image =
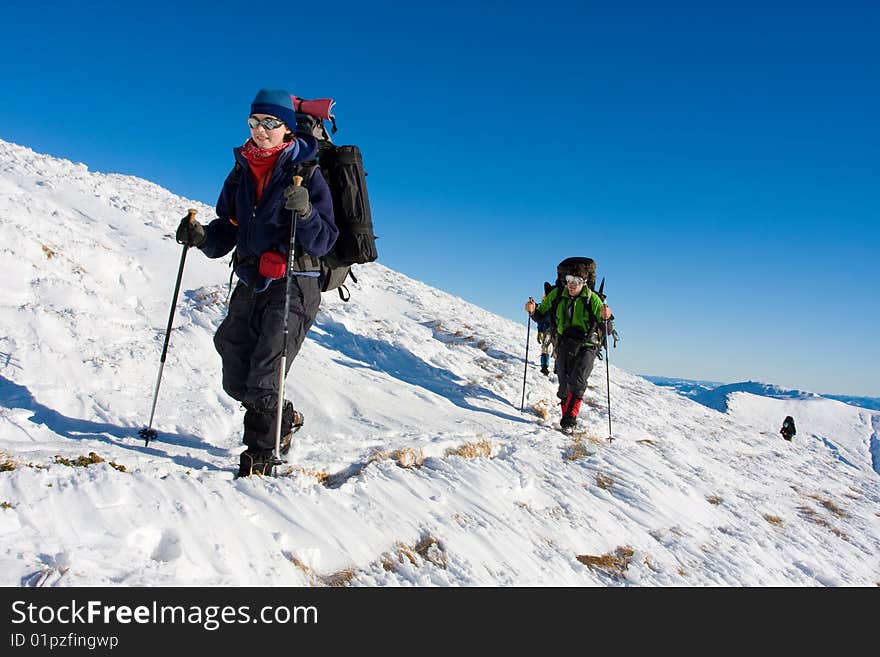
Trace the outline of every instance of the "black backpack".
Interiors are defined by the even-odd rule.
[[[319,148],[316,160],[301,163],[302,168],[310,171],[319,166],[330,190],[333,204],[335,223],[339,231],[339,236],[331,251],[320,259],[322,272],[322,291],[337,289],[342,301],[349,301],[350,294],[345,283],[349,276],[356,284],[357,280],[351,269],[352,265],[373,262],[378,257],[370,207],[361,152],[357,145],[336,146],[325,128],[324,117],[306,113],[307,101],[297,101],[297,123],[296,132],[313,136],[318,140]],[[327,114],[333,124],[332,133],[336,132],[335,116]]]
[[[557,266],[557,276],[554,287],[545,282],[545,294],[548,294],[555,287],[558,291],[546,317],[550,318],[555,326],[557,308],[562,298],[562,290],[566,287],[565,276],[574,273],[575,265],[586,264],[588,272],[586,284],[590,290],[599,295],[604,302],[605,298],[604,292],[595,290],[596,278],[596,264],[593,259],[585,257],[569,257],[560,262]],[[605,342],[604,324],[595,320],[591,313],[589,328],[586,335],[597,343],[602,346]]]

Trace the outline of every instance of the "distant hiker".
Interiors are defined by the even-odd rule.
[[[550,316],[546,316],[539,322],[537,322],[537,340],[541,347],[540,361],[542,374],[549,376],[550,372],[549,367],[551,355],[555,361],[556,338],[556,331]],[[544,288],[545,292],[542,298],[542,303],[553,287],[549,282],[544,282]]]
[[[780,432],[785,440],[791,441],[792,437],[797,434],[794,420],[792,416],[786,416],[781,429],[780,428]]]
[[[234,248],[233,267],[239,281],[232,294],[227,315],[214,336],[214,344],[222,359],[223,389],[245,407],[243,443],[248,447],[240,456],[239,475],[270,474],[275,446],[280,369],[284,347],[283,330],[286,278],[290,274],[286,375],[318,311],[321,293],[318,259],[331,249],[338,236],[330,191],[320,169],[316,167],[301,187],[293,184],[291,178],[301,170],[300,163],[315,159],[318,141],[311,135],[296,133],[296,114],[290,94],[282,90],[261,89],[251,103],[249,118],[250,137],[241,148],[233,148],[236,165],[224,183],[216,208],[218,216],[207,227],[184,217],[176,233],[177,241],[198,248],[210,258],[222,258]],[[282,454],[288,451],[292,432],[303,424],[303,416],[286,400],[281,413]],[[295,258],[291,272],[286,272],[293,214],[297,214]]]
[[[525,310],[537,323],[548,316],[557,335],[556,365],[559,385],[557,393],[560,403],[562,416],[559,424],[563,430],[572,430],[576,424],[584,392],[601,342],[599,325],[612,316],[611,310],[596,293],[591,290],[588,284],[590,271],[585,263],[576,263],[569,274],[565,275],[565,288],[554,287],[538,306],[531,298],[525,305]]]

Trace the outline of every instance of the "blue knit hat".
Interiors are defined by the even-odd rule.
[[[252,103],[251,108],[251,114],[267,114],[276,117],[284,122],[291,130],[295,130],[296,124],[296,114],[290,94],[287,91],[278,89],[261,89],[257,94]]]

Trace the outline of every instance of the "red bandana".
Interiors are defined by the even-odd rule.
[[[241,148],[241,154],[248,161],[256,186],[256,199],[258,202],[271,176],[275,164],[281,152],[295,142],[292,141],[283,143],[273,148],[267,149],[258,148],[250,138]]]

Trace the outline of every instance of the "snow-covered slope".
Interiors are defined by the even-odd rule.
[[[818,440],[843,462],[856,467],[863,467],[865,454],[869,454],[871,467],[880,475],[880,441],[878,432],[880,413],[805,391],[786,389],[770,384],[751,381],[725,385],[690,396],[694,401],[723,412],[770,435],[777,433],[786,415],[795,418],[800,440]]]
[[[287,394],[307,417],[280,477],[234,479],[243,412],[220,388],[220,364],[210,338],[223,317],[228,265],[190,252],[154,423],[160,438],[146,447],[136,436],[148,414],[180,251],[171,234],[189,206],[206,222],[212,210],[136,178],[101,174],[0,140],[0,218],[3,236],[0,305],[0,585],[825,585],[873,585],[880,577],[880,482],[863,436],[869,424],[877,436],[878,413],[857,422],[836,407],[824,409],[833,419],[814,441],[804,416],[794,443],[787,443],[749,415],[719,413],[611,366],[614,443],[608,443],[604,363],[597,362],[576,439],[559,434],[533,413],[519,413],[526,328],[377,264],[360,267],[349,305],[329,294],[287,382]],[[526,405],[550,405],[555,387],[531,366]],[[782,408],[766,409],[768,426],[777,428]]]

